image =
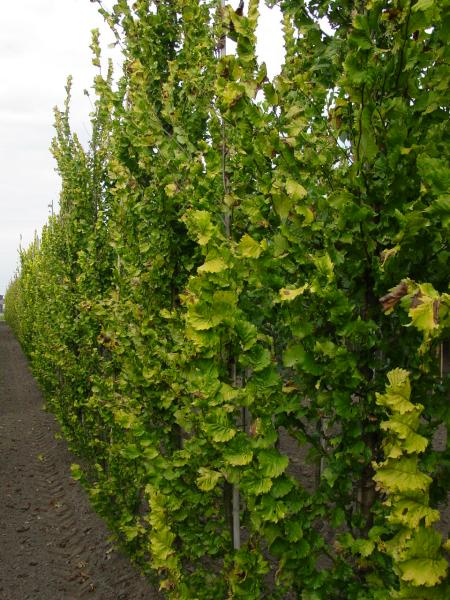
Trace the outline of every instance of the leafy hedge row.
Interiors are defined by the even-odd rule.
[[[96,99],[91,144],[84,150],[69,125],[70,81],[65,109],[57,112],[53,150],[62,182],[59,215],[51,219],[39,238],[22,256],[22,269],[6,294],[7,315],[31,360],[34,371],[71,444],[83,456],[83,468],[74,466],[74,475],[83,481],[95,505],[145,572],[157,573],[168,598],[290,598],[315,599],[448,598],[446,547],[434,527],[449,490],[449,451],[429,444],[438,429],[449,425],[448,380],[441,371],[437,351],[448,333],[449,145],[448,97],[450,12],[448,0],[277,1],[282,13],[286,55],[281,74],[271,81],[255,53],[259,1],[250,0],[243,14],[217,0],[119,0],[110,13],[100,7],[124,51],[124,72],[117,85],[102,72],[98,33],[93,36]],[[318,469],[315,487],[294,478],[290,456],[281,450],[283,436],[306,448]],[[226,37],[237,42],[236,55],[225,55]],[[318,21],[326,16],[334,35],[324,34]]]

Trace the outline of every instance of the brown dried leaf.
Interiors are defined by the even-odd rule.
[[[439,314],[440,300],[435,300],[433,303],[433,315],[434,321],[438,326],[439,322]]]
[[[419,291],[418,291],[412,296],[411,301],[411,308],[415,308],[421,304],[423,303],[421,299],[422,295],[423,294]]]
[[[384,311],[392,309],[408,292],[407,282],[403,281],[395,287],[391,289],[389,293],[379,299]]]

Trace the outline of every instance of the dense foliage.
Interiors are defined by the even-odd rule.
[[[40,237],[22,256],[22,270],[6,294],[7,314],[31,360],[34,372],[84,467],[74,466],[74,476],[83,481],[96,507],[143,570],[157,574],[169,598],[300,598],[304,600],[447,599],[448,544],[434,526],[446,504],[450,481],[449,447],[430,443],[449,426],[448,382],[439,357],[449,332],[449,109],[448,105],[450,12],[448,0],[273,1],[282,11],[286,57],[280,74],[271,81],[255,52],[259,1],[249,0],[242,12],[215,0],[119,0],[110,13],[100,7],[124,51],[124,72],[116,86],[102,72],[98,34],[93,37],[96,100],[91,145],[84,150],[69,125],[70,82],[65,109],[57,112],[53,151],[62,181],[59,215],[51,219]],[[295,475],[294,462],[306,453],[317,474],[315,484]],[[236,54],[225,54],[227,38],[236,41]],[[326,17],[334,33],[321,30],[320,19]]]

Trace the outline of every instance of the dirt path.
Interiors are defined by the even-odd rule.
[[[75,461],[63,441],[54,440],[59,429],[54,417],[42,410],[43,401],[20,347],[5,323],[0,322],[0,600],[151,600],[159,598],[157,591],[136,572],[125,557],[111,547],[106,526],[90,507],[84,490],[70,478],[70,464]]]

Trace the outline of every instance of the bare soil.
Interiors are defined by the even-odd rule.
[[[160,598],[157,590],[136,571],[127,558],[114,548],[109,540],[110,534],[102,520],[94,513],[82,487],[70,477],[70,465],[77,460],[70,454],[64,441],[55,438],[59,431],[55,418],[43,410],[43,399],[29,370],[26,358],[8,326],[0,321],[0,600],[150,600]]]

